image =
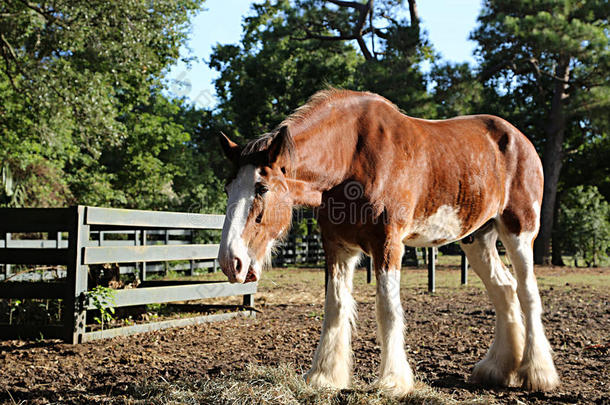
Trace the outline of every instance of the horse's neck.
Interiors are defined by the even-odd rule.
[[[340,183],[347,177],[353,155],[353,149],[351,131],[339,128],[329,130],[327,129],[318,131],[310,129],[297,134],[294,139],[296,146],[296,166],[294,171],[296,179],[308,182],[314,188],[320,191],[326,191]]]

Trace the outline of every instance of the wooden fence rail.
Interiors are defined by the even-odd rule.
[[[4,263],[5,279],[0,285],[0,298],[50,298],[63,300],[62,325],[37,326],[33,325],[0,325],[0,337],[15,337],[43,333],[45,337],[61,338],[73,343],[170,327],[207,322],[239,315],[253,316],[253,296],[257,288],[256,282],[240,285],[224,282],[191,282],[114,291],[114,307],[183,301],[219,297],[243,296],[243,305],[247,310],[224,314],[166,321],[93,332],[86,330],[86,313],[95,307],[89,302],[88,285],[88,265],[108,263],[130,264],[139,263],[141,280],[146,280],[147,263],[174,261],[187,261],[191,263],[184,267],[192,272],[195,267],[214,267],[219,245],[193,243],[192,230],[222,229],[224,216],[199,214],[116,209],[82,206],[69,208],[41,209],[0,209],[0,233],[5,235],[0,244],[0,263]],[[7,267],[11,264],[53,264],[66,266],[66,279],[60,282],[16,282],[8,280]],[[11,240],[11,234],[32,232],[53,235],[55,239],[35,240]],[[114,233],[133,234],[133,240],[112,240],[105,237]],[[169,239],[172,236],[190,236],[190,241]],[[149,240],[149,236],[162,236],[161,240]],[[208,263],[204,266],[196,266],[195,261]],[[68,240],[61,238],[66,232]]]

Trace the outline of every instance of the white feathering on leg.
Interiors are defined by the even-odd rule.
[[[376,310],[378,329],[378,337],[381,347],[380,377],[377,383],[378,387],[396,396],[404,396],[413,390],[414,382],[413,373],[408,363],[404,347],[404,318],[402,306],[400,300],[400,271],[385,271],[377,276]]]

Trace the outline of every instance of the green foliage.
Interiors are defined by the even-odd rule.
[[[525,0],[487,0],[479,17],[479,24],[470,37],[478,42],[477,55],[481,64],[479,73],[485,82],[487,92],[484,102],[490,111],[508,119],[529,136],[540,150],[546,141],[546,133],[553,124],[549,113],[556,82],[555,77],[557,65],[563,60],[569,60],[570,73],[568,91],[562,100],[566,122],[566,135],[564,145],[565,150],[575,150],[592,139],[607,134],[602,128],[607,128],[608,117],[607,110],[610,105],[610,50],[608,46],[608,28],[607,17],[610,13],[608,2],[600,0],[588,1],[556,0],[535,1]]]
[[[0,6],[0,134],[0,161],[11,170],[14,184],[27,191],[21,202],[10,197],[5,190],[0,195],[0,203],[27,206],[55,206],[78,203],[146,208],[167,208],[173,201],[172,181],[175,167],[167,161],[167,152],[182,145],[189,138],[180,125],[174,123],[180,105],[163,99],[158,92],[167,67],[177,61],[180,46],[186,37],[190,15],[201,6],[203,0],[166,0],[151,2],[109,2],[98,0],[83,2],[61,0],[32,3],[19,1],[3,2]]]
[[[433,115],[433,110],[426,89],[427,83],[419,65],[422,60],[432,58],[429,44],[421,37],[420,30],[397,18],[405,7],[395,2],[380,1],[380,11],[391,21],[382,43],[377,44],[378,56],[367,61],[348,39],[330,41],[308,38],[307,33],[313,30],[316,35],[332,35],[353,29],[354,14],[343,8],[332,8],[325,2],[317,0],[279,1],[268,1],[253,6],[254,15],[245,19],[241,44],[217,45],[209,65],[221,74],[215,83],[220,102],[217,117],[220,127],[240,139],[251,139],[272,129],[297,107],[305,103],[312,94],[329,86],[378,92],[414,115]]]
[[[599,192],[596,186],[579,186],[569,189],[562,200],[560,212],[560,222],[561,242],[564,248],[578,258],[582,258],[589,267],[599,265],[601,260],[608,257],[610,246],[610,205]]]
[[[325,88],[328,84],[340,87],[353,87],[353,80],[360,58],[352,46],[343,42],[323,42],[311,40],[296,40],[295,27],[299,27],[314,11],[311,6],[303,9],[294,6],[288,1],[268,1],[252,7],[256,15],[245,19],[241,43],[237,45],[217,45],[211,57],[210,66],[221,73],[215,83],[223,122],[231,126],[233,133],[244,139],[250,139],[266,132],[275,126],[297,107],[303,104],[315,91]]]
[[[102,331],[104,327],[104,323],[108,323],[114,319],[115,310],[114,306],[115,304],[114,291],[110,288],[101,286],[97,286],[87,292],[87,296],[91,304],[100,312],[99,316],[94,317],[94,320],[101,325]]]
[[[465,115],[486,112],[482,105],[483,99],[483,86],[477,79],[476,75],[468,64],[463,64],[439,63],[433,67],[430,76],[431,80],[434,84],[433,96],[434,104],[436,108],[436,116],[441,119],[454,117],[460,115]]]

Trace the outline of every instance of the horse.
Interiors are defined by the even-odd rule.
[[[496,311],[495,337],[485,357],[475,365],[470,379],[475,383],[496,386],[522,385],[525,390],[550,391],[560,383],[541,319],[542,307],[533,266],[533,242],[538,233],[544,176],[539,156],[530,141],[509,122],[491,115],[462,116],[445,120],[426,120],[406,116],[392,103],[378,94],[332,89],[318,92],[273,130],[241,147],[221,133],[221,146],[235,169],[226,186],[228,205],[219,251],[219,264],[231,283],[257,282],[274,246],[290,228],[293,206],[314,206],[321,232],[328,272],[323,325],[311,368],[304,378],[313,386],[343,389],[351,385],[352,361],[351,335],[356,315],[356,303],[352,295],[354,269],[363,251],[372,258],[376,279],[376,309],[377,333],[381,354],[377,387],[399,397],[412,392],[415,380],[404,350],[404,317],[399,293],[401,262],[405,245],[417,247],[438,246],[459,240],[472,268],[484,284]],[[504,245],[516,276],[504,266],[495,247],[498,237]]]

